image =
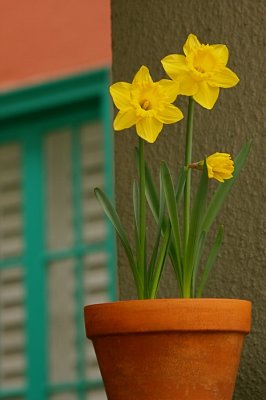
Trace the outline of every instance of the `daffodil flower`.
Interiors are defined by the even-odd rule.
[[[206,163],[207,167],[208,175],[209,178],[213,178],[219,181],[220,182],[224,182],[224,180],[230,179],[233,177],[234,167],[234,163],[232,159],[231,160],[231,155],[227,153],[222,153],[216,152],[206,158]]]
[[[234,163],[232,159],[230,154],[226,153],[222,153],[216,152],[206,158],[206,161],[208,176],[209,179],[215,179],[220,182],[224,182],[224,180],[230,179],[233,177],[234,167]],[[198,169],[202,170],[204,165],[203,159],[202,161],[195,163],[190,164],[188,167],[192,169]]]
[[[227,46],[221,44],[207,45],[201,44],[195,35],[190,34],[187,39],[183,49],[185,55],[174,54],[167,56],[161,61],[164,68],[169,77],[179,84],[179,93],[188,96],[193,96],[193,99],[205,108],[212,109],[218,98],[219,94],[220,88],[229,88],[234,86],[240,81],[235,73],[226,66],[228,60],[229,54]]]
[[[177,122],[184,117],[180,109],[170,103],[176,100],[177,94],[176,85],[171,80],[163,79],[154,83],[146,66],[142,66],[135,76],[132,83],[120,82],[113,84],[110,88],[110,92],[114,102],[119,111],[114,121],[114,129],[118,131],[129,128],[135,125],[138,136],[152,144],[157,138],[163,127],[163,124],[169,124]]]

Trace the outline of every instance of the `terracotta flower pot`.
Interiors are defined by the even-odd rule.
[[[224,299],[165,299],[161,300],[123,301],[114,303],[94,305],[85,307],[85,316],[86,334],[93,342],[105,386],[108,399],[113,400],[226,400],[232,399],[235,383],[244,337],[250,331],[251,309],[251,303],[247,301]]]

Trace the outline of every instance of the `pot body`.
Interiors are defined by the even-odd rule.
[[[114,303],[94,305],[85,307],[85,317],[86,333],[93,343],[103,379],[108,400],[231,400],[233,394],[244,337],[250,331],[251,305],[248,301],[225,299],[163,299],[161,300],[123,301]]]

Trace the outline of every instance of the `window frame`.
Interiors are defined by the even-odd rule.
[[[43,133],[51,128],[56,129],[70,123],[74,127],[83,121],[100,120],[103,126],[104,144],[104,191],[113,199],[113,150],[110,109],[110,103],[108,91],[110,71],[107,67],[96,71],[92,71],[12,91],[5,92],[0,95],[0,144],[7,143],[14,141],[19,141],[23,149],[23,155],[22,164],[23,210],[24,230],[23,234],[26,247],[22,256],[15,259],[0,260],[0,268],[11,268],[15,265],[27,266],[25,270],[25,287],[26,295],[25,304],[27,317],[26,322],[26,353],[27,365],[26,378],[27,386],[21,389],[0,390],[0,399],[16,396],[21,396],[26,400],[46,400],[51,393],[60,393],[64,388],[77,391],[77,399],[82,400],[86,398],[83,390],[99,386],[99,382],[82,381],[64,386],[48,384],[47,335],[46,276],[46,264],[51,256],[45,250],[44,233],[45,229],[44,216],[45,207],[44,202],[44,180],[42,142]],[[105,242],[105,248],[109,256],[108,261],[109,284],[108,291],[110,302],[116,298],[116,286],[114,269],[115,263],[115,240],[111,225],[107,220],[107,236]],[[79,336],[84,335],[83,319],[81,313],[77,323]],[[38,369],[35,364],[36,354],[38,358]],[[40,255],[36,262],[36,254]],[[83,277],[79,276],[80,282]],[[39,235],[34,234],[38,231]]]

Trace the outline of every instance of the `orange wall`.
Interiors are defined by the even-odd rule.
[[[111,61],[110,18],[110,9],[109,0],[0,0],[0,91],[14,87],[51,79],[60,76],[86,70],[100,66],[109,65]]]

